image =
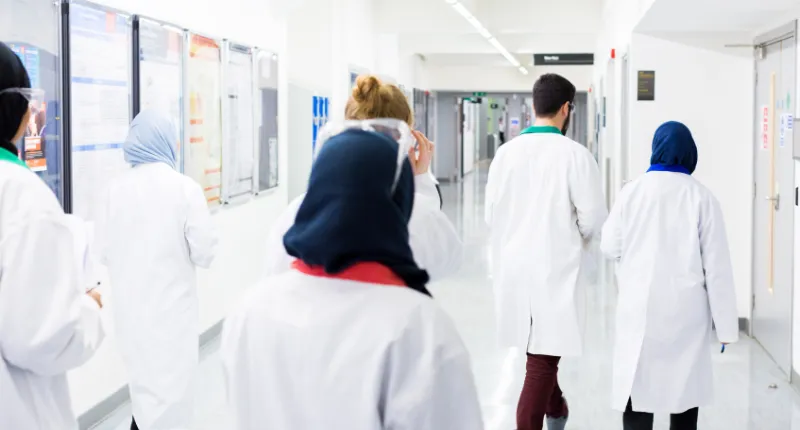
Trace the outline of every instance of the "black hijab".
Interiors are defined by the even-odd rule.
[[[284,237],[284,244],[288,254],[312,266],[322,266],[328,274],[337,274],[360,262],[373,262],[385,265],[411,288],[430,296],[425,286],[429,279],[427,272],[419,268],[415,262],[409,243],[408,223],[410,219],[414,200],[414,180],[410,164],[406,160],[402,165],[402,171],[395,192],[391,191],[397,167],[398,144],[386,136],[372,132],[354,130],[345,132],[330,139],[321,150],[312,168],[308,189],[293,226]]]
[[[14,138],[27,111],[29,106],[27,99],[19,94],[9,93],[0,94],[0,147],[18,155],[18,150],[11,140]],[[0,91],[11,88],[30,88],[32,84],[21,60],[8,46],[0,41]]]

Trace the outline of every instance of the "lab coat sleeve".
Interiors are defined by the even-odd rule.
[[[414,176],[415,184],[415,191],[417,194],[426,196],[439,202],[441,207],[441,201],[436,186],[436,182],[430,172]]]
[[[738,315],[731,261],[723,216],[718,201],[712,197],[708,197],[703,206],[700,223],[700,241],[701,253],[706,285],[712,317],[716,329],[718,340],[723,343],[732,343],[738,341],[739,332],[738,325]]]
[[[501,148],[496,155],[490,166],[485,192],[484,219],[487,225],[491,228],[493,217],[494,204],[496,197],[496,189],[500,180],[500,173],[502,160],[501,156],[503,152]]]
[[[418,313],[403,335],[394,342],[387,358],[387,371],[383,383],[383,393],[380,403],[384,418],[384,428],[388,430],[440,430],[444,429],[483,430],[480,405],[468,354],[452,322],[441,310],[432,304]]]
[[[264,276],[267,277],[278,275],[286,272],[290,270],[293,258],[286,251],[283,240],[284,236],[294,224],[298,212],[304,196],[300,196],[293,200],[274,223],[270,231],[267,241],[265,268]]]
[[[622,193],[615,203],[604,225],[602,230],[600,247],[606,258],[613,260],[619,260],[622,256],[622,243],[623,209],[626,199]]]
[[[204,268],[209,268],[215,257],[218,243],[218,238],[215,226],[204,194],[201,188],[196,183],[192,182],[187,184],[188,212],[184,231],[186,240],[189,246],[191,260],[196,266]]]
[[[429,196],[417,194],[409,226],[410,244],[414,258],[417,264],[428,272],[432,280],[438,280],[453,274],[459,270],[463,257],[463,244],[458,233],[444,212],[440,209],[438,195]]]
[[[577,151],[575,157],[575,163],[571,172],[569,183],[570,196],[577,213],[578,227],[584,239],[588,241],[596,239],[602,228],[608,214],[601,186],[601,176],[596,161],[588,151],[582,148],[582,151]]]
[[[99,346],[104,336],[99,307],[84,291],[75,254],[73,233],[67,224],[58,219],[43,217],[29,222],[15,230],[3,241],[0,260],[0,349],[4,360],[17,367],[42,376],[60,375],[85,363],[94,353]]]

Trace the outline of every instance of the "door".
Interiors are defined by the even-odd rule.
[[[755,183],[753,257],[753,335],[767,351],[786,375],[790,375],[791,361],[793,278],[793,222],[794,182],[793,141],[792,132],[786,133],[784,123],[793,110],[796,66],[796,25],[794,23],[756,39],[755,121],[756,125],[754,168]]]
[[[623,186],[630,181],[629,162],[629,141],[630,91],[630,84],[629,61],[627,53],[622,59],[621,72],[621,119],[620,159],[620,178]]]

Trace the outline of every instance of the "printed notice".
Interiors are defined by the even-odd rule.
[[[128,168],[123,155],[122,145],[127,135],[130,118],[129,101],[130,97],[131,27],[128,16],[75,3],[70,5],[71,83],[72,96],[71,105],[73,205],[73,213],[86,220],[93,221],[107,183]]]
[[[189,105],[189,117],[188,144],[186,149],[184,166],[186,174],[196,180],[202,187],[209,205],[213,206],[221,204],[222,172],[222,138],[221,115],[221,51],[219,43],[212,39],[197,35],[191,35],[187,68]]]

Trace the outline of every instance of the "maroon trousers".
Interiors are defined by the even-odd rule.
[[[555,418],[560,418],[568,415],[568,408],[557,380],[558,366],[561,357],[528,354],[525,379],[517,410],[517,430],[542,430],[545,416]]]

